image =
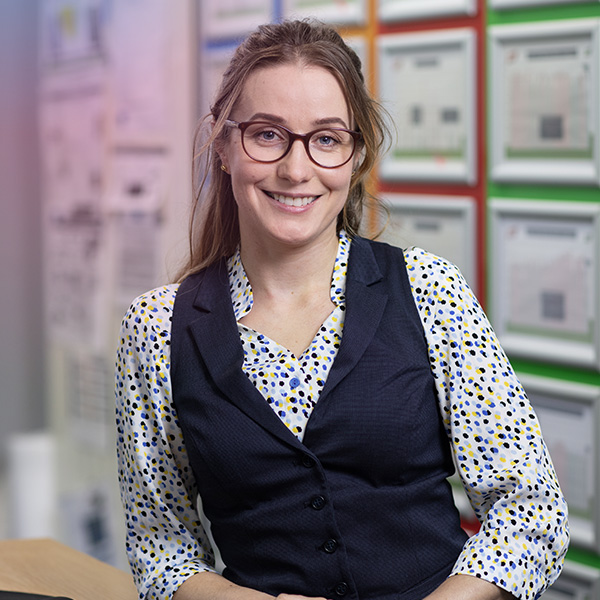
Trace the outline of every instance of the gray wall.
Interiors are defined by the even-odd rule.
[[[42,302],[40,171],[37,124],[37,82],[38,0],[0,0],[0,467],[5,458],[5,442],[8,434],[40,428],[46,424],[45,400],[44,396]]]

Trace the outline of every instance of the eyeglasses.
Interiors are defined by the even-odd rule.
[[[253,160],[263,163],[272,163],[278,161],[288,154],[294,142],[299,139],[304,145],[308,156],[313,163],[324,168],[335,168],[340,167],[348,162],[354,154],[357,144],[363,138],[359,132],[333,127],[314,130],[305,134],[297,134],[282,126],[268,122],[258,121],[237,122],[232,120],[225,120],[226,125],[240,129],[242,136],[242,146],[247,155]]]

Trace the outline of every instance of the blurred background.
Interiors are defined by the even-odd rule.
[[[195,127],[208,110],[223,70],[240,39],[261,23],[293,17],[314,17],[334,24],[362,59],[367,85],[389,112],[395,131],[390,150],[370,181],[371,190],[389,206],[387,221],[377,212],[365,214],[364,234],[382,232],[381,239],[403,247],[417,244],[456,263],[483,304],[536,409],[571,510],[573,545],[558,597],[600,598],[600,83],[600,5],[597,1],[547,0],[0,0],[0,503],[0,539],[50,537],[125,569],[122,517],[116,482],[113,375],[119,323],[133,297],[171,280],[187,249],[187,219],[192,196],[192,143]],[[457,489],[466,528],[478,528]]]

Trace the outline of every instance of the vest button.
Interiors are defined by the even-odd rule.
[[[307,455],[303,455],[302,460],[302,465],[307,468],[311,468],[315,466],[315,462],[313,458],[311,456]]]
[[[316,510],[320,510],[324,507],[326,503],[326,499],[323,496],[319,495],[312,498],[311,503],[311,507]]]
[[[322,547],[325,552],[331,554],[335,552],[337,548],[338,544],[336,540],[334,539],[329,539],[324,543]]]
[[[344,596],[347,594],[348,590],[348,584],[345,582],[340,582],[335,586],[334,591],[337,596]]]

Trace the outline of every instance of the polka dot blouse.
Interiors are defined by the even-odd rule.
[[[458,270],[451,264],[420,249],[414,248],[404,251],[412,292],[427,338],[431,366],[437,387],[439,407],[464,488],[482,526],[466,543],[454,567],[453,574],[469,574],[491,581],[521,598],[534,599],[558,576],[568,544],[566,506],[534,413],[483,312]],[[219,570],[219,559],[206,522],[171,397],[170,364],[170,325],[177,284],[161,287],[137,298],[123,319],[117,356],[116,383],[119,474],[127,528],[126,547],[140,598],[163,600],[170,598],[182,582],[197,572]],[[309,349],[297,357],[271,339],[237,323],[245,355],[243,370],[288,428],[300,438],[336,355],[343,331],[345,300],[344,296],[349,240],[342,234],[332,280],[331,299],[336,307],[317,333]],[[252,309],[252,291],[237,253],[228,261],[231,296],[237,321]]]

